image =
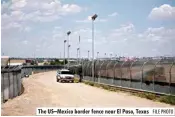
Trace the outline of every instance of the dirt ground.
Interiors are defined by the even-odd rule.
[[[36,112],[36,108],[39,107],[171,107],[170,105],[158,102],[156,102],[142,98],[134,96],[129,95],[131,94],[126,93],[116,92],[112,92],[98,88],[89,86],[81,83],[60,83],[56,82],[56,72],[50,71],[52,72],[48,72],[35,74],[27,78],[22,81],[25,89],[23,94],[13,99],[8,101],[2,105],[1,111],[2,115],[7,116],[34,116]]]

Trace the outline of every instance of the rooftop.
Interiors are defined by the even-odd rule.
[[[70,71],[67,69],[60,69],[62,70],[58,70],[61,71]]]

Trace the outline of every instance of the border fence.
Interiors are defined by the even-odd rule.
[[[82,73],[83,79],[89,81],[98,83],[103,84],[119,87],[130,89],[143,91],[156,93],[158,94],[175,95],[175,60],[159,60],[137,61],[129,61],[107,60],[96,60],[93,67],[94,67],[94,78],[92,78],[92,61],[85,60],[87,61],[82,61],[81,66],[77,65],[70,66],[70,70],[74,73],[80,75],[80,73]],[[37,73],[57,70],[65,67],[63,66],[52,66],[49,65],[45,66],[25,66],[3,67],[1,65],[1,102],[4,102],[15,97],[20,95],[22,92],[22,78],[24,78],[27,76]]]
[[[1,102],[4,102],[9,99],[13,99],[12,98],[20,95],[22,91],[21,90],[22,86],[21,85],[21,68],[18,67],[20,66],[15,66],[13,67],[6,67],[2,68],[1,66]]]
[[[20,95],[22,92],[22,78],[26,78],[24,77],[37,73],[51,71],[63,68],[63,66],[53,66],[47,65],[49,66],[10,66],[12,67],[8,66],[4,67],[5,66],[1,66],[1,103],[3,103],[7,101],[9,99],[11,99],[15,97]]]
[[[84,61],[82,65],[84,80],[92,81],[93,82],[105,84],[114,86],[118,87],[129,88],[138,90],[143,91],[152,92],[160,94],[168,94],[175,95],[175,61],[173,60],[157,60],[137,61],[123,61],[111,60],[107,60],[101,61],[103,60],[97,60],[99,61],[95,61],[94,70],[95,75],[94,73],[95,78],[92,78],[92,62],[90,61]]]

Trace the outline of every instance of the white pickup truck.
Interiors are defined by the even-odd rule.
[[[58,70],[56,76],[56,81],[59,82],[72,82],[73,84],[74,80],[74,76],[69,70],[65,69],[60,69],[62,70]]]

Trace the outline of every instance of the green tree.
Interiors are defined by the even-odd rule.
[[[55,65],[55,61],[51,61],[50,64],[51,65]]]
[[[50,65],[48,63],[44,63],[44,65]]]

